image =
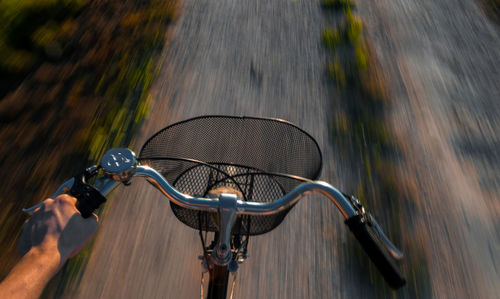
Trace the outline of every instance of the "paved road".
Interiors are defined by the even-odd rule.
[[[491,142],[498,144],[498,87],[499,48],[498,30],[487,23],[473,1],[396,1],[380,0],[375,2],[359,0],[360,13],[365,16],[383,63],[388,66],[392,77],[394,96],[401,100],[394,110],[394,125],[406,142],[402,172],[409,169],[426,196],[418,197],[422,210],[408,219],[419,225],[419,235],[426,246],[431,264],[432,292],[436,297],[474,297],[493,298],[497,296],[499,259],[498,213],[493,213],[498,195],[498,162],[498,156],[478,170],[482,159],[493,155],[489,152],[472,159],[467,155],[481,149],[492,150]],[[324,153],[325,163],[322,178],[342,188],[348,185],[341,173],[348,168],[335,154],[328,140],[328,117],[334,92],[329,89],[324,73],[326,54],[318,42],[326,16],[316,1],[277,0],[273,1],[185,0],[181,17],[172,29],[172,40],[165,54],[165,61],[153,92],[155,103],[151,115],[136,143],[141,144],[151,134],[170,123],[202,114],[223,114],[280,117],[297,123],[317,139]],[[146,183],[138,183],[117,193],[101,226],[91,258],[78,289],[67,296],[83,298],[198,298],[201,267],[196,259],[201,250],[197,233],[181,224],[171,213],[168,203]],[[298,204],[280,227],[269,234],[251,239],[250,257],[238,272],[237,298],[333,298],[368,297],[375,293],[366,280],[358,279],[361,273],[346,263],[348,235],[339,215],[329,203],[312,198]],[[475,139],[464,133],[476,130]],[[477,139],[484,141],[480,149],[475,146]],[[484,179],[491,188],[485,192]],[[454,114],[459,121],[449,121]],[[472,150],[457,151],[465,146]]]
[[[500,290],[500,136],[500,27],[490,23],[474,0],[425,0],[421,1],[401,0],[395,1],[382,0],[378,1],[359,1],[360,12],[364,17],[383,64],[391,74],[394,108],[391,114],[391,124],[404,143],[404,162],[401,166],[401,176],[415,183],[423,192],[415,196],[419,209],[410,217],[421,232],[419,241],[426,248],[433,295],[437,298],[499,298]]]
[[[332,96],[324,70],[327,54],[319,42],[324,15],[317,2],[281,0],[275,1],[185,0],[182,15],[172,30],[173,38],[168,47],[163,68],[154,88],[155,105],[138,143],[168,124],[191,117],[206,114],[221,114],[278,117],[292,121],[315,136],[324,152],[325,167],[322,178],[342,186],[342,182],[336,159],[329,144],[327,128]],[[102,224],[92,256],[77,293],[84,299],[99,296],[105,298],[136,297],[151,298],[199,298],[201,267],[196,257],[202,252],[197,232],[184,226],[173,216],[167,203],[157,192],[145,184],[138,184],[118,194]],[[280,227],[269,234],[252,239],[249,248],[249,259],[240,269],[238,275],[239,283],[235,291],[237,298],[296,298],[337,297],[347,292],[341,268],[346,266],[339,258],[338,242],[343,246],[348,235],[339,214],[330,202],[311,199],[298,204]]]

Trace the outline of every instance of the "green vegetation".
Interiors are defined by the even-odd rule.
[[[358,198],[377,218],[392,240],[403,248],[403,252],[412,252],[406,258],[407,262],[402,265],[403,271],[409,280],[407,292],[413,296],[426,297],[430,292],[423,244],[416,244],[413,237],[415,233],[408,228],[403,213],[411,203],[411,186],[397,178],[397,170],[392,161],[398,154],[398,145],[385,118],[390,104],[385,76],[377,60],[373,49],[365,33],[365,26],[360,18],[354,15],[350,4],[335,6],[339,9],[342,8],[343,20],[333,28],[327,28],[322,31],[322,42],[331,52],[331,60],[328,65],[328,72],[335,83],[341,96],[340,113],[334,117],[333,128],[336,141],[346,152],[344,158],[350,159],[350,165],[356,165],[363,170],[358,173],[356,186]],[[395,296],[386,285],[377,270],[367,258],[358,244],[350,241],[349,252],[355,252],[350,263],[359,265],[360,269],[368,269],[370,280],[378,288],[380,297]]]
[[[173,19],[176,9],[176,0],[121,1],[111,0],[48,0],[28,1],[0,0],[0,13],[3,21],[0,30],[0,54],[10,59],[3,59],[0,68],[0,77],[5,78],[0,84],[0,164],[0,179],[3,183],[0,195],[0,204],[3,208],[0,214],[0,254],[0,280],[4,277],[19,258],[16,251],[16,241],[26,216],[19,212],[21,208],[29,206],[49,195],[66,178],[73,175],[98,159],[104,151],[114,146],[128,146],[133,140],[134,133],[149,111],[151,100],[148,92],[157,71],[158,52],[165,45],[167,24]],[[89,253],[85,251],[69,263],[52,283],[49,293],[64,293],[65,286],[75,283],[69,277],[78,278],[81,274]],[[11,80],[14,76],[20,80]]]
[[[321,3],[322,7],[326,8],[337,9],[349,7],[354,7],[355,5],[355,3],[351,0],[322,0]]]
[[[488,15],[500,23],[500,0],[481,0],[480,2]]]
[[[338,58],[336,55],[333,62],[329,62],[329,73],[331,77],[336,83],[338,88],[345,88],[346,84],[346,76],[345,71],[343,67],[340,63]]]
[[[340,32],[337,29],[333,30],[331,28],[327,28],[323,30],[322,35],[322,40],[325,45],[331,50],[333,50],[339,45],[343,42]]]
[[[327,28],[323,30],[322,35],[324,44],[333,50],[340,45],[351,45],[355,47],[355,48],[359,46],[360,42],[362,42],[361,36],[363,33],[363,26],[362,22],[360,18],[353,15],[350,7],[347,7],[344,11],[344,22],[339,25],[336,29]]]
[[[387,97],[387,92],[382,74],[373,60],[374,54],[372,49],[363,31],[363,24],[360,18],[354,15],[350,7],[343,10],[344,16],[344,21],[334,29],[328,28],[324,29],[322,33],[322,41],[328,48],[334,52],[334,61],[330,63],[329,70],[332,78],[337,81],[337,85],[345,87],[349,86],[359,90],[366,96],[371,97],[376,100],[385,100]],[[346,70],[345,75],[339,75],[339,70]]]
[[[0,3],[0,18],[2,22],[0,29],[0,55],[2,58],[0,61],[0,75],[4,76],[26,71],[45,55],[50,56],[60,56],[61,52],[60,48],[62,43],[69,38],[70,31],[67,30],[74,17],[87,3],[82,0],[26,0],[22,1],[14,0],[2,0]]]

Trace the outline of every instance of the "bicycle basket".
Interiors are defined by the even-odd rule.
[[[259,202],[272,202],[278,199],[304,181],[316,179],[320,174],[322,162],[321,152],[315,140],[308,134],[291,123],[282,120],[250,117],[215,116],[202,116],[175,123],[163,129],[150,138],[143,146],[139,155],[139,161],[154,168],[162,174],[172,186],[181,192],[194,196],[205,197],[210,190],[223,186],[232,188],[241,192],[244,200]],[[269,232],[281,223],[289,209],[274,215],[258,216],[242,216],[238,218],[232,233],[256,235]],[[213,213],[196,211],[181,207],[171,202],[171,208],[178,219],[192,228],[207,231],[218,231]]]

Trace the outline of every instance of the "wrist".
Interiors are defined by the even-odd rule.
[[[56,272],[62,267],[67,258],[62,255],[58,250],[57,241],[44,241],[39,245],[35,246],[30,249],[26,255],[33,259],[35,261],[47,268],[46,270]]]
[[[48,282],[57,272],[61,264],[61,258],[57,248],[51,249],[54,246],[47,243],[44,243],[33,247],[24,255],[20,261],[11,271],[8,276],[4,279],[0,285],[0,297],[4,298],[38,298],[42,292],[44,287]]]

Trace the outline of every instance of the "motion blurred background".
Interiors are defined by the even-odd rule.
[[[16,246],[26,216],[19,211],[46,198],[67,178],[98,161],[105,150],[123,145],[138,150],[147,137],[168,124],[205,113],[285,118],[297,124],[317,139],[324,154],[323,180],[357,196],[367,205],[406,256],[401,265],[409,284],[398,292],[387,288],[328,203],[309,199],[297,205],[280,227],[265,236],[256,237],[250,246],[250,258],[240,267],[235,294],[237,298],[369,297],[374,298],[499,298],[500,290],[500,26],[500,2],[496,0],[378,0],[285,0],[268,1],[142,0],[0,0],[0,279],[4,278],[19,259]],[[177,221],[166,204],[146,185],[136,184],[126,193],[118,191],[100,213],[101,225],[96,238],[51,281],[43,296],[49,298],[73,297],[132,298],[198,298],[201,270],[197,257],[201,250],[197,234]]]

